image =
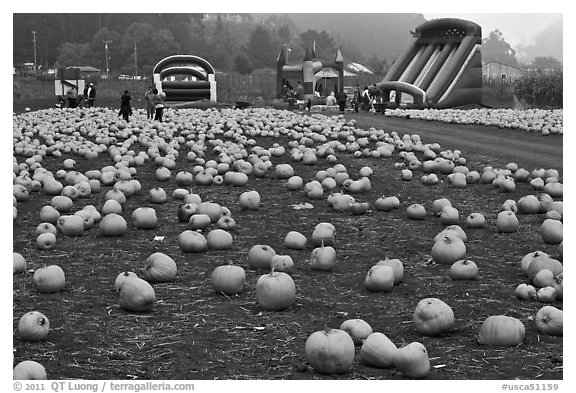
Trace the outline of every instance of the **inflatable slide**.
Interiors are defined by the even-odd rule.
[[[166,94],[165,102],[175,101],[179,102],[205,100],[216,101],[216,90],[215,71],[211,64],[204,59],[197,56],[189,55],[174,55],[165,58],[156,64],[153,70],[154,85],[160,93],[163,92]]]
[[[381,82],[377,85],[383,96],[384,102],[393,101],[400,103],[406,95],[411,96],[411,105],[418,107],[449,108],[470,104],[481,104],[482,73],[481,48],[482,37],[480,26],[470,21],[451,18],[430,20],[417,27],[413,33],[413,39],[396,60]]]

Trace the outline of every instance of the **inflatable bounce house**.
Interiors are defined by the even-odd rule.
[[[482,35],[480,26],[470,21],[451,18],[446,18],[428,21],[417,27],[413,33],[413,39],[396,60],[385,76],[382,82],[377,85],[382,94],[384,102],[392,101],[399,105],[403,101],[404,94],[411,96],[410,104],[415,107],[448,108],[471,104],[481,104],[482,73],[481,50]]]
[[[334,62],[330,62],[324,61],[316,58],[314,49],[310,50],[306,47],[303,61],[291,64],[287,64],[287,48],[282,48],[277,59],[277,65],[276,98],[281,100],[283,93],[283,85],[286,80],[295,88],[298,81],[301,82],[304,88],[305,99],[310,99],[314,97],[314,92],[316,89],[316,80],[322,78],[315,76],[322,71],[331,73],[338,78],[336,84],[339,91],[344,88],[344,61],[340,50],[337,51]]]
[[[165,58],[158,62],[153,70],[153,78],[154,84],[159,93],[164,92],[166,95],[165,102],[173,101],[180,102],[204,100],[208,100],[216,102],[216,90],[215,71],[211,64],[204,59],[197,56],[189,55],[174,55]]]

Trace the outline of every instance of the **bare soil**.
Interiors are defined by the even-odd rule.
[[[461,189],[453,188],[442,174],[436,186],[425,186],[419,180],[423,173],[416,172],[413,181],[402,181],[395,163],[402,161],[396,153],[391,159],[357,158],[341,153],[337,157],[355,179],[360,168],[367,165],[374,169],[371,192],[354,197],[371,204],[382,195],[397,195],[402,207],[389,213],[371,210],[362,216],[333,211],[325,200],[310,200],[302,191],[290,192],[272,171],[264,178],[251,178],[247,187],[217,186],[193,186],[191,191],[229,208],[238,225],[231,250],[184,254],[178,246],[176,237],[189,226],[176,220],[179,202],[170,196],[177,186],[173,178],[160,184],[153,175],[157,165],[150,161],[135,175],[144,188],[125,203],[123,213],[130,227],[126,235],[116,238],[102,237],[95,226],[79,237],[59,236],[54,250],[43,251],[36,249],[34,229],[40,222],[39,211],[52,198],[41,192],[18,204],[18,216],[13,225],[13,249],[25,256],[30,271],[13,278],[13,344],[17,361],[32,359],[45,365],[49,379],[142,379],[167,380],[258,379],[404,379],[396,369],[374,369],[355,361],[351,370],[344,375],[323,375],[314,371],[306,361],[303,347],[310,333],[328,327],[337,328],[348,318],[363,318],[375,331],[385,333],[398,347],[417,340],[426,346],[432,367],[428,379],[443,380],[561,380],[563,376],[563,339],[538,333],[533,318],[544,303],[516,300],[514,287],[527,281],[518,264],[525,254],[539,249],[557,257],[558,247],[544,243],[539,232],[542,215],[519,215],[520,227],[516,233],[498,234],[494,223],[503,201],[537,193],[526,183],[519,183],[513,193],[504,193],[488,184],[473,184]],[[512,161],[527,169],[554,168],[562,172],[562,138],[479,126],[461,126],[361,114],[347,114],[361,128],[375,127],[400,133],[419,134],[425,143],[439,142],[444,149],[461,149],[470,169],[480,170],[488,164],[499,168]],[[467,214],[480,211],[489,221],[484,229],[465,229],[468,237],[466,258],[478,263],[480,274],[475,281],[453,281],[447,274],[449,267],[430,263],[433,238],[444,227],[431,212],[432,201],[446,196],[459,211],[461,227]],[[269,244],[277,253],[290,255],[295,263],[296,303],[287,310],[278,312],[262,311],[255,300],[255,283],[264,272],[248,269],[247,251],[255,244]],[[113,282],[121,271],[141,272],[146,258],[156,250],[170,255],[178,264],[178,277],[174,282],[154,285],[157,301],[152,313],[129,313],[119,308]],[[283,243],[284,236],[293,229],[309,237],[318,222],[331,222],[337,229],[335,246],[338,262],[333,272],[312,271],[308,261],[312,246],[304,250],[288,250]],[[416,304],[425,297],[438,297],[452,307],[456,318],[456,328],[438,337],[424,337],[416,331],[411,319]],[[480,325],[488,316],[500,314],[516,317],[524,323],[527,332],[523,343],[516,347],[489,347],[476,342]],[[405,266],[405,280],[388,293],[368,293],[363,284],[368,268],[384,258],[399,258]],[[214,292],[209,282],[212,269],[231,261],[246,268],[247,280],[242,294],[229,297]],[[51,329],[46,342],[23,342],[16,333],[19,318],[31,309],[43,312],[50,320]],[[32,270],[47,264],[59,264],[66,272],[66,290],[50,295],[37,293],[32,283]],[[155,207],[160,225],[154,230],[136,230],[131,225],[130,213],[139,206]],[[66,158],[75,158],[80,172],[113,164],[106,153],[91,162],[66,153],[60,158],[47,157],[44,166],[55,172]],[[319,170],[332,166],[322,158],[314,167],[291,161],[288,154],[271,159],[274,164],[289,163],[306,182]],[[263,197],[259,211],[242,211],[238,204],[239,193],[254,189]],[[422,203],[429,213],[423,221],[413,221],[406,218],[406,208],[413,203]],[[89,203],[101,208],[108,186],[98,194],[74,201],[74,212]],[[160,185],[170,197],[166,203],[158,205],[147,201],[148,190]],[[258,138],[258,144],[267,148],[274,143],[287,144],[288,138]],[[192,169],[183,151],[172,173]],[[315,208],[295,210],[290,205],[309,202]],[[551,304],[562,309],[561,300]]]

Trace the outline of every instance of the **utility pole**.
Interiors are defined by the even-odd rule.
[[[105,56],[106,56],[105,60],[106,74],[107,79],[109,75],[109,62],[108,47],[112,42],[112,40],[106,40],[104,41],[105,49]]]
[[[36,77],[37,61],[37,57],[36,38],[36,31],[32,31],[33,37],[33,42],[34,60],[34,74]]]
[[[137,44],[135,40],[134,45],[134,52],[135,68],[135,76],[138,75],[137,60]]]

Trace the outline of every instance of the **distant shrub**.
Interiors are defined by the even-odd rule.
[[[563,75],[562,71],[556,71],[552,73],[534,72],[530,73],[515,81],[513,88],[515,94],[519,99],[523,99],[529,104],[538,107],[542,107],[563,108]]]

